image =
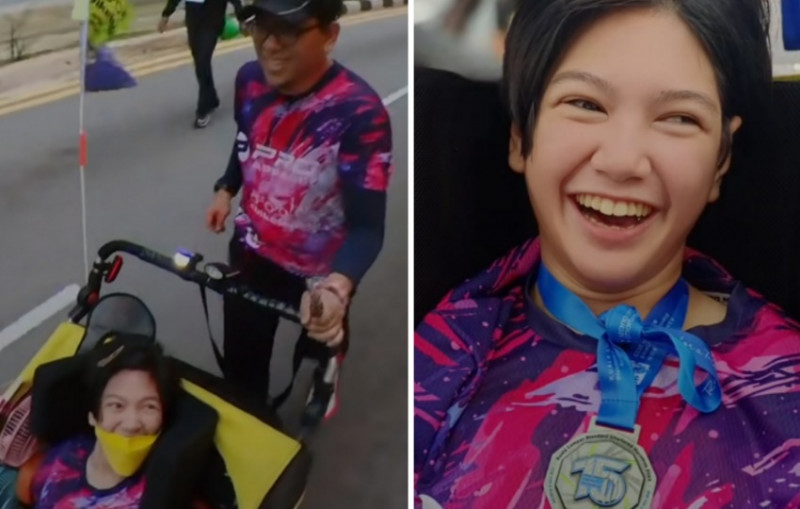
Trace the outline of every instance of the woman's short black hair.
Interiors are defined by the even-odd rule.
[[[768,38],[769,8],[767,0],[530,0],[520,2],[507,35],[504,62],[504,92],[514,123],[521,130],[523,155],[527,156],[532,148],[532,138],[537,116],[537,106],[553,73],[566,51],[581,31],[600,18],[623,9],[644,8],[663,9],[674,13],[683,20],[705,49],[715,70],[723,111],[723,119],[741,116],[744,121],[742,132],[737,138],[748,137],[756,132],[769,102],[772,72]]]
[[[164,355],[160,345],[148,338],[130,335],[116,335],[108,342],[100,346],[90,354],[85,381],[90,410],[96,419],[100,419],[102,396],[109,381],[117,374],[125,370],[143,371],[148,373],[155,383],[161,403],[164,424],[168,421],[178,393],[179,383],[173,362]]]

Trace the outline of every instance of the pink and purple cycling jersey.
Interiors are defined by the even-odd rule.
[[[96,440],[93,436],[81,436],[62,443],[50,449],[43,463],[35,475],[32,486],[35,509],[139,509],[146,482],[141,474],[137,474],[124,480],[115,487],[107,489],[96,489],[89,485],[86,478],[86,468],[88,458],[95,446]]]
[[[535,279],[539,262],[539,241],[530,241],[447,295],[418,328],[415,337],[415,507],[427,509],[542,509],[552,507],[544,495],[543,485],[551,455],[575,437],[585,434],[601,403],[596,366],[596,340],[576,333],[549,317],[533,303],[527,290]],[[769,508],[800,508],[800,326],[738,282],[711,259],[687,249],[683,274],[691,286],[728,303],[724,322],[689,330],[709,345],[723,391],[721,407],[705,415],[687,405],[677,389],[678,359],[669,357],[650,388],[643,393],[637,422],[641,427],[639,442],[649,457],[658,479],[652,508],[666,509]]]
[[[312,91],[299,97],[285,96],[268,86],[258,62],[251,62],[241,68],[236,79],[236,119],[238,127],[236,154],[240,166],[243,191],[240,211],[235,220],[237,234],[249,247],[289,272],[304,276],[328,275],[334,268],[334,259],[345,241],[348,231],[346,212],[347,190],[386,192],[392,168],[390,119],[380,97],[365,81],[335,62]]]

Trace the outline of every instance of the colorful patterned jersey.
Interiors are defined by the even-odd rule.
[[[331,271],[333,260],[347,233],[343,193],[344,188],[386,192],[392,168],[390,120],[381,99],[367,83],[335,62],[314,89],[301,97],[288,97],[269,87],[258,62],[251,62],[241,67],[236,80],[237,153],[243,179],[241,210],[235,220],[237,233],[250,248],[292,273],[304,276],[328,275]]]
[[[600,402],[596,364],[596,341],[564,327],[535,306],[524,288],[535,280],[539,261],[539,242],[533,240],[496,262],[484,273],[451,292],[417,329],[415,340],[415,474],[416,508],[542,509],[551,507],[544,494],[543,485],[551,456],[569,441],[586,433]],[[689,331],[707,343],[713,355],[723,392],[722,406],[711,414],[702,414],[686,404],[677,388],[678,361],[670,356],[649,389],[644,392],[636,424],[642,426],[639,442],[649,457],[658,480],[652,508],[674,509],[761,508],[796,508],[800,506],[800,327],[729,275],[712,260],[687,249],[683,276],[696,288],[720,299],[727,299],[727,317],[719,324],[694,328]]]
[[[96,440],[93,436],[82,436],[64,442],[52,448],[48,453],[42,465],[35,475],[32,485],[35,509],[138,509],[145,487],[145,481],[142,475],[137,474],[124,480],[115,487],[107,489],[96,489],[89,485],[86,478],[86,467],[88,458],[95,446]]]

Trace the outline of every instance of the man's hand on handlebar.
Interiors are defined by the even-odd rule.
[[[221,189],[215,194],[213,202],[207,212],[206,221],[206,225],[208,229],[215,233],[221,233],[225,231],[225,223],[230,214],[232,197],[230,193],[223,189]]]
[[[309,337],[324,343],[331,348],[337,347],[344,338],[344,321],[353,287],[352,282],[345,276],[333,273],[321,282],[313,289],[304,293],[300,307],[300,322],[307,329]],[[316,316],[315,309],[315,299],[321,306],[321,315]]]

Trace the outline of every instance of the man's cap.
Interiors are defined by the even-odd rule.
[[[240,14],[243,22],[259,14],[269,14],[281,19],[293,25],[300,25],[308,19],[313,17],[314,11],[312,4],[314,0],[254,0],[252,4],[244,6]]]

